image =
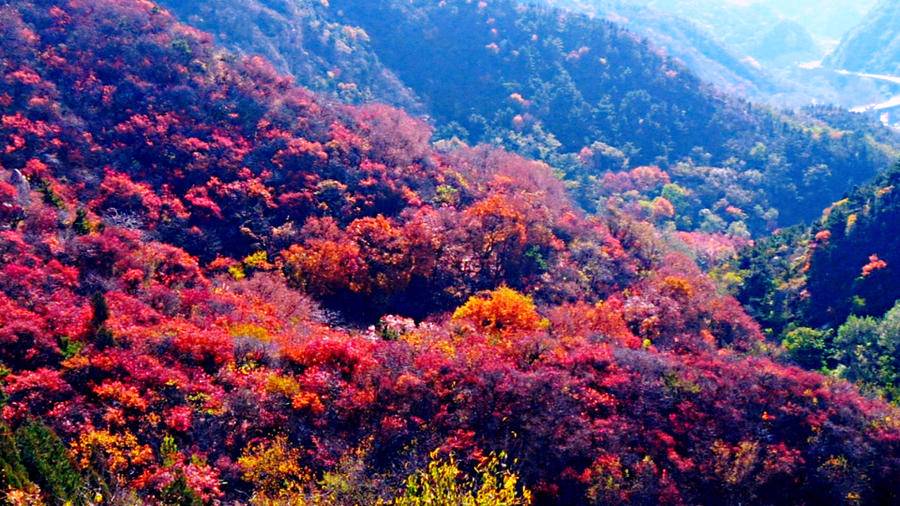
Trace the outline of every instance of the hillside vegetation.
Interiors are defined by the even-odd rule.
[[[755,233],[816,218],[816,213],[856,184],[862,184],[892,162],[898,145],[896,135],[885,135],[877,121],[857,121],[854,129],[840,128],[814,114],[780,112],[722,95],[705,84],[679,62],[663,55],[650,43],[607,21],[537,5],[519,4],[510,1],[472,2],[461,0],[419,2],[336,0],[315,7],[315,20],[302,25],[309,18],[251,17],[249,23],[233,27],[224,21],[235,8],[232,0],[208,0],[187,5],[180,1],[171,3],[183,20],[222,35],[217,38],[252,54],[271,54],[273,46],[289,49],[278,51],[278,59],[304,67],[310,53],[335,62],[335,71],[304,76],[300,81],[349,99],[347,90],[371,90],[388,69],[421,106],[412,109],[428,115],[439,139],[458,139],[470,144],[487,143],[549,163],[565,176],[580,205],[591,212],[599,207],[592,196],[605,172],[658,164],[700,201],[680,226],[689,231],[700,227],[707,215]],[[321,44],[293,44],[300,24],[310,35],[318,27]],[[262,24],[272,36],[245,38],[247,31],[260,31]],[[389,93],[389,97],[371,96],[394,103],[405,93]],[[742,219],[725,211],[730,207],[741,209]],[[728,193],[711,190],[726,184]]]
[[[688,257],[673,250],[651,222],[625,212],[590,218],[577,210],[548,166],[492,147],[432,146],[429,126],[388,105],[346,106],[297,87],[260,58],[238,58],[214,45],[211,36],[177,22],[167,11],[146,0],[10,0],[0,7],[0,356],[0,477],[6,501],[15,504],[518,504],[894,503],[900,474],[900,416],[893,406],[862,395],[850,383],[774,362],[758,325]],[[661,180],[660,169],[644,168],[624,178],[622,185]],[[466,16],[481,16],[476,6],[457,6]]]

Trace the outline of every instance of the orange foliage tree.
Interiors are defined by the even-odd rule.
[[[535,304],[531,298],[505,286],[489,292],[486,296],[473,296],[453,313],[453,319],[471,322],[477,328],[495,337],[505,336],[521,332],[533,332],[547,327],[548,323],[538,314]]]

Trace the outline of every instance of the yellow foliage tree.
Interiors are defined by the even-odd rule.
[[[485,296],[473,296],[453,313],[453,319],[468,321],[493,337],[499,337],[519,332],[534,331],[548,327],[548,322],[539,315],[532,299],[507,287],[500,287]]]
[[[84,432],[72,445],[71,451],[77,466],[83,470],[94,468],[105,470],[110,476],[120,478],[128,471],[153,461],[153,450],[147,445],[140,444],[136,436],[130,432],[114,433],[104,430]]]
[[[300,464],[301,450],[291,447],[285,436],[279,436],[271,441],[249,446],[237,461],[243,472],[243,478],[254,486],[254,494],[250,502],[255,505],[262,506],[285,504],[296,504],[301,505],[309,503],[306,488],[314,482],[312,474]]]
[[[390,504],[398,506],[523,506],[532,504],[532,497],[530,491],[520,486],[518,476],[507,468],[505,463],[506,457],[504,453],[490,455],[476,470],[479,474],[478,480],[468,478],[458,467],[452,455],[448,460],[438,460],[435,451],[427,468],[408,477],[403,493]]]

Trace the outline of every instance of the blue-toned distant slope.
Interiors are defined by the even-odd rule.
[[[834,68],[873,73],[900,75],[900,3],[895,0],[885,0],[876,6],[863,22],[847,34],[836,49],[826,60],[826,64]]]

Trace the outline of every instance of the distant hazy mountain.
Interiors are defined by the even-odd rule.
[[[656,10],[689,19],[704,29],[740,55],[757,57],[754,51],[758,46],[757,40],[778,24],[781,18],[778,14],[766,6],[756,3],[741,3],[718,0],[649,0],[646,5]]]
[[[830,67],[865,72],[900,75],[900,3],[896,0],[882,0],[863,21],[846,35],[833,53],[824,62]]]
[[[820,51],[813,37],[800,23],[785,18],[761,36],[756,42],[752,50],[753,56],[758,60],[784,65],[790,65],[795,62],[813,60],[820,56]]]
[[[878,0],[739,0],[733,0],[724,4],[744,4],[753,7],[763,7],[783,18],[792,20],[803,26],[811,35],[822,43],[828,44],[830,40],[835,43],[841,39],[843,35],[861,21]]]
[[[840,76],[827,68],[819,69],[818,62],[838,44],[842,35],[862,20],[877,0],[839,0],[824,2],[812,0],[531,0],[539,1],[604,18],[626,27],[682,62],[700,77],[721,89],[782,107],[796,108],[811,104],[834,103],[849,107],[886,100],[892,93],[870,80]]]
[[[849,30],[864,17],[877,0],[715,0],[649,0],[646,5],[655,9],[679,15],[700,24],[729,46],[755,56],[754,50],[761,49],[760,42],[772,30],[785,20],[790,20],[801,26],[811,36],[822,55]],[[777,46],[765,48],[769,52],[774,51]]]

